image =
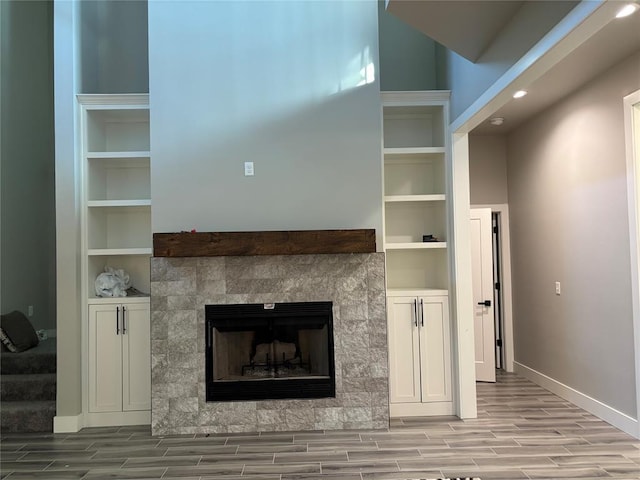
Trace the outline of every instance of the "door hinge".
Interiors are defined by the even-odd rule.
[[[498,228],[497,226],[493,226],[493,233],[496,234],[498,233]]]
[[[496,282],[495,284],[495,288],[496,290],[500,290],[501,289],[501,285],[500,282]]]
[[[496,346],[498,347],[502,347],[502,339],[496,339]]]

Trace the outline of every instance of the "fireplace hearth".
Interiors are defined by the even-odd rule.
[[[206,401],[214,401],[319,398],[335,397],[335,381],[332,302],[292,302],[288,303],[205,305],[206,333],[205,363]]]

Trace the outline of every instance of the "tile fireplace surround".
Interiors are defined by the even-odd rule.
[[[151,259],[152,434],[176,434],[388,428],[389,421],[387,338],[385,304],[384,253],[360,254],[335,254],[193,257],[185,258],[155,257]],[[275,303],[307,301],[333,301],[335,357],[336,397],[318,399],[205,402],[205,304]]]

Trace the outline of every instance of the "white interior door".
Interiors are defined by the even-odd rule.
[[[491,209],[487,208],[471,209],[472,280],[473,288],[476,381],[495,382],[495,341],[493,295],[493,267],[492,234]]]

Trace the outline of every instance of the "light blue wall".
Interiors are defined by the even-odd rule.
[[[36,329],[56,329],[55,288],[55,222],[54,195],[53,52],[52,47],[53,3],[46,1],[1,1],[1,61],[1,162],[0,166],[1,188],[1,313],[19,310],[27,314],[29,305],[33,305],[34,313],[30,320]]]
[[[437,90],[436,79],[436,42],[385,10],[385,0],[380,0],[378,4],[380,59],[380,77],[381,91],[426,90]]]
[[[91,0],[79,2],[80,24],[80,33],[81,93],[148,93],[148,53],[147,0],[137,0],[116,1],[110,0]]]
[[[377,2],[330,1],[326,2],[150,2],[149,25],[153,232],[172,232],[184,230],[215,231],[375,228],[380,236],[382,217],[381,129],[378,63]],[[255,177],[245,177],[243,166],[247,160],[255,163]]]

